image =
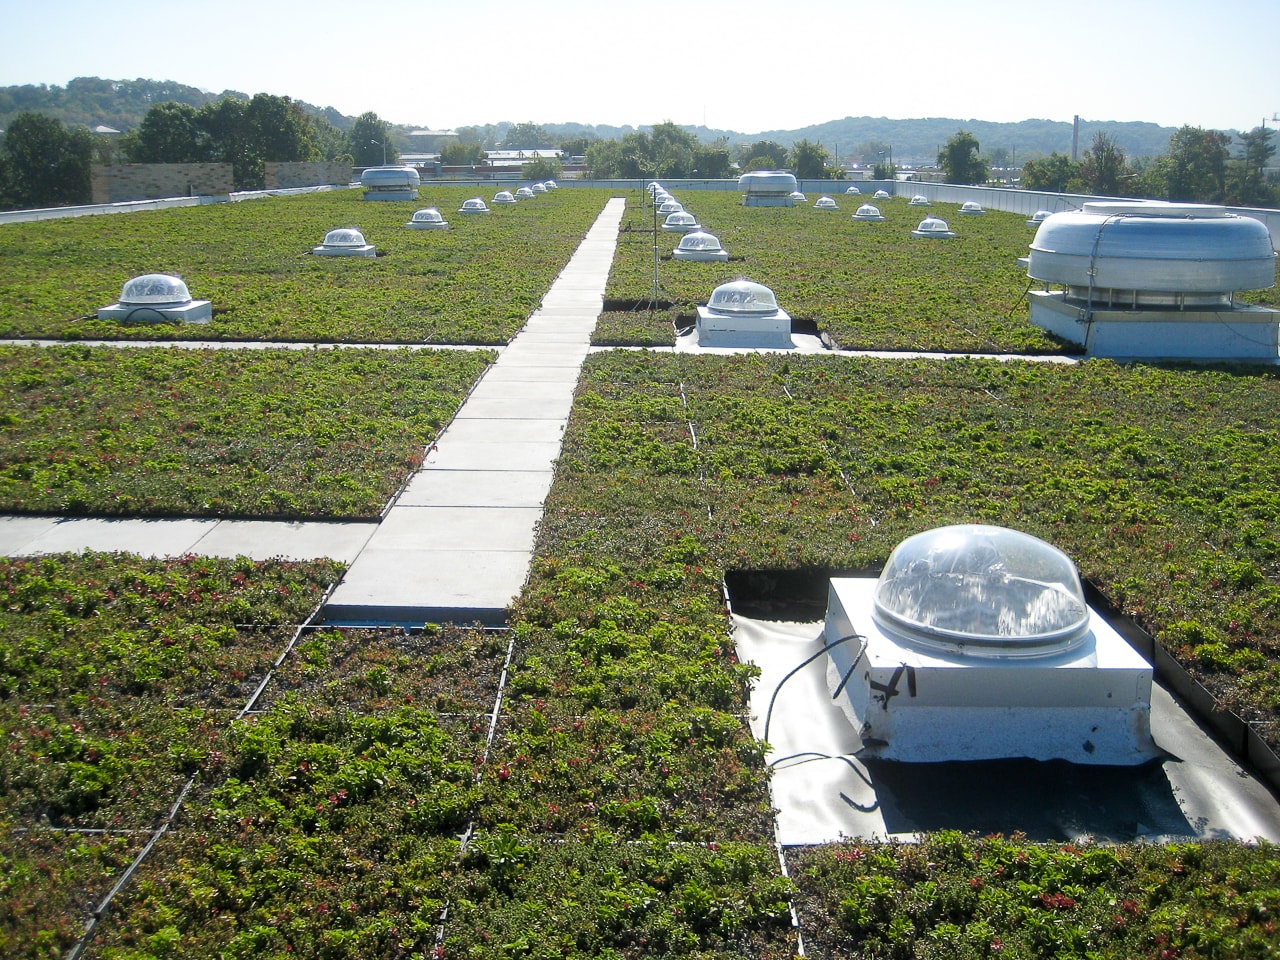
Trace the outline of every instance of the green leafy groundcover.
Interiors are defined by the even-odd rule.
[[[368,202],[355,190],[111,216],[4,225],[0,235],[0,337],[155,339],[277,340],[361,343],[505,343],[521,326],[571,256],[610,195],[601,189],[562,189],[477,217],[455,213],[467,197],[493,194],[483,186],[427,184],[416,201]],[[115,301],[125,280],[145,273],[170,273],[182,276],[194,298],[211,300],[215,318],[207,325],[132,324],[97,321],[96,310]],[[378,252],[377,258],[336,258],[311,255],[329,230],[357,226]],[[404,227],[416,210],[435,205],[450,223],[448,231],[419,231]]]
[[[809,957],[822,958],[1074,958],[1094,960],[1142,958],[1273,958],[1280,938],[1280,854],[1273,845],[1244,846],[1230,843],[1111,846],[1082,845],[1040,846],[997,835],[979,838],[941,831],[913,845],[850,842],[788,851],[792,875],[799,888],[798,907]]]
[[[491,351],[138,349],[70,345],[59,347],[0,347],[0,511],[142,516],[252,516],[282,518],[375,518],[406,479],[493,357]]]
[[[810,204],[791,207],[744,207],[737,191],[687,191],[678,196],[706,231],[716,235],[731,256],[725,263],[675,261],[670,255],[682,235],[659,232],[659,294],[692,319],[694,303],[706,303],[717,285],[744,276],[770,287],[791,317],[813,321],[845,349],[1015,353],[1061,353],[1062,345],[1030,323],[1025,296],[1030,281],[1016,259],[1027,256],[1034,231],[1021,215],[991,210],[980,216],[959,215],[957,204],[936,203],[927,208],[909,206],[906,195],[876,202],[866,195],[837,195],[838,211],[819,211]],[[630,195],[606,295],[619,303],[647,303],[653,288],[652,208],[644,206],[642,193]],[[671,329],[662,313],[643,312],[628,321],[607,313],[596,335],[599,343],[671,343]],[[912,238],[911,232],[927,214],[943,218],[958,235],[946,240]],[[886,219],[882,222],[855,222],[850,218],[860,204],[874,202]],[[1275,288],[1242,296],[1246,302],[1280,306]]]
[[[989,522],[1023,529],[1065,549],[1087,578],[1142,623],[1225,702],[1280,748],[1280,500],[1272,478],[1280,474],[1275,442],[1280,383],[1273,369],[1121,366],[1105,361],[1077,365],[969,360],[893,362],[801,357],[711,358],[617,352],[588,358],[543,526],[543,553],[594,568],[619,567],[618,583],[650,581],[655,559],[689,537],[704,568],[874,568],[911,533],[952,522]],[[542,578],[525,591],[524,605],[537,608]]]

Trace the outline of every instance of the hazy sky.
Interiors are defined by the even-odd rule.
[[[415,0],[212,0],[199,4],[152,0],[12,0],[0,20],[0,84],[65,84],[74,77],[171,80],[217,93],[225,89],[286,95],[353,116],[370,109],[387,121],[437,128],[508,121],[565,122],[640,126],[666,120],[751,133],[801,127],[847,116],[924,117],[1015,121],[1029,118],[1146,121],[1168,126],[1251,129],[1280,111],[1280,0],[1058,0],[917,0],[902,4],[832,0],[614,3],[607,0]]]

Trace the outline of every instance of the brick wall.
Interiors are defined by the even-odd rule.
[[[93,203],[109,203],[125,201],[201,195],[225,195],[233,190],[232,164],[224,163],[191,163],[187,164],[131,164],[93,165],[91,171]]]
[[[337,162],[266,162],[264,173],[265,189],[282,189],[330,184],[346,185],[352,181],[353,169],[352,164]]]

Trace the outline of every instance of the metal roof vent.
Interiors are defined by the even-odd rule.
[[[207,300],[193,300],[185,283],[180,277],[166,274],[148,274],[132,278],[124,283],[117,303],[101,308],[97,312],[98,319],[128,322],[173,322],[206,323],[212,318],[211,302]]]
[[[447,230],[449,225],[443,218],[438,209],[434,208],[426,208],[415,212],[411,220],[405,226],[409,228],[423,230]]]
[[[728,251],[724,249],[716,236],[700,231],[686,233],[672,253],[675,260],[707,261],[727,261],[729,257]]]
[[[950,229],[946,221],[931,216],[920,222],[917,228],[910,233],[914,237],[937,238],[952,238],[956,236],[955,232]]]
[[[520,187],[515,192],[515,197],[518,199],[524,199],[533,198],[535,195],[530,187]]]
[[[464,201],[463,205],[459,208],[459,213],[471,215],[480,214],[488,214],[490,211],[484,200],[478,196]]]
[[[697,308],[698,345],[746,348],[771,348],[792,349],[790,316],[779,308],[773,291],[764,285],[745,279],[739,279],[716,287],[708,304]]]
[[[415,168],[408,166],[383,166],[366,168],[361,175],[361,184],[365,187],[364,200],[409,200],[416,199],[420,182],[419,174]]]
[[[1268,230],[1260,221],[1232,214],[1221,206],[1152,202],[1086,202],[1082,210],[1051,215],[1042,222],[1030,246],[1028,274],[1032,279],[1067,285],[1069,299],[1131,306],[1228,306],[1234,292],[1274,286],[1276,257]]]
[[[701,229],[694,215],[683,210],[671,213],[666,217],[661,229],[668,232],[693,232]]]
[[[338,228],[327,233],[321,246],[314,247],[312,251],[315,255],[345,257],[372,257],[376,255],[375,248],[367,243],[360,230],[353,228]]]
[[[794,206],[792,195],[798,191],[796,178],[793,174],[781,171],[754,171],[741,175],[738,181],[739,190],[744,193],[743,204],[747,206]]]
[[[930,201],[925,195],[914,195],[909,202],[908,206],[930,206]]]
[[[821,196],[815,203],[813,209],[818,210],[838,210],[839,208],[834,199],[828,196]]]
[[[497,205],[514,204],[518,202],[515,196],[510,191],[502,190],[496,193],[492,202]]]
[[[1221,206],[1150,201],[1102,201],[1085,203],[1082,210],[1050,214],[1040,224],[1030,246],[1027,275],[1046,284],[1044,291],[1030,291],[1031,322],[1057,336],[1083,346],[1089,355],[1115,358],[1280,361],[1280,311],[1235,302],[1235,292],[1273,287],[1275,281],[1276,255],[1268,228],[1260,221],[1232,214]],[[1061,284],[1061,291],[1050,290],[1049,284]]]
[[[857,221],[880,222],[886,219],[882,214],[879,208],[872,204],[867,203],[860,206],[852,217],[853,220]]]
[[[962,215],[984,215],[986,212],[979,202],[973,201],[966,201],[961,206],[958,212]]]
[[[1150,735],[1151,666],[1086,605],[1076,566],[1057,548],[1026,533],[988,525],[957,525],[930,530],[906,539],[893,551],[879,579],[832,579],[824,634],[831,647],[841,706],[856,721],[867,756],[924,762],[1025,757],[1095,764],[1138,764],[1156,754]]]
[[[880,189],[873,194],[873,199],[880,200],[885,200],[890,199],[890,194],[886,190]]]

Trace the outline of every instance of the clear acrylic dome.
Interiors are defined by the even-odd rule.
[[[554,179],[545,181],[544,186],[549,190],[553,190],[558,189],[558,184]]]
[[[912,232],[912,236],[939,237],[951,238],[957,235],[950,228],[948,223],[944,220],[931,216],[920,222],[916,229]]]
[[[879,208],[872,204],[867,203],[859,206],[852,219],[859,220],[883,221],[885,219]]]
[[[779,309],[774,292],[764,285],[744,279],[740,279],[719,286],[713,292],[707,307],[710,311],[727,314],[760,315],[776,313]]]
[[[926,196],[922,195],[914,195],[909,202],[909,205],[916,206],[926,206],[930,205],[930,202]]]
[[[1064,553],[1041,539],[1014,530],[989,525],[958,525],[933,529],[903,540],[891,554],[875,588],[872,614],[883,629],[912,643],[952,655],[1006,658],[1056,655],[1079,647],[1089,636],[1089,613],[1076,567]]]
[[[478,197],[474,197],[463,202],[460,212],[472,212],[479,213],[488,212],[488,207],[482,198]]]
[[[804,193],[798,190],[790,192],[790,199],[794,202],[807,202],[807,199]]]
[[[546,193],[548,192],[547,188],[545,184],[541,182],[532,185],[531,190],[535,193]]]
[[[689,251],[720,251],[722,247],[720,241],[716,236],[703,232],[691,232],[682,237],[678,245],[678,250]],[[713,301],[715,294],[713,292]]]
[[[427,208],[414,212],[412,219],[415,222],[424,223],[438,223],[443,222],[443,218],[438,209],[434,208]]]
[[[535,196],[531,188],[527,187],[519,187],[515,193],[516,198],[531,198]]]
[[[890,199],[890,194],[886,191],[881,189],[874,192],[873,198],[879,200]]]
[[[961,206],[959,212],[963,214],[973,215],[986,213],[981,204],[975,201],[966,201]]]
[[[189,303],[192,299],[184,281],[176,276],[161,274],[147,274],[130,279],[123,285],[119,299],[119,303],[126,306],[180,304]]]
[[[493,202],[498,204],[511,203],[517,202],[515,196],[509,191],[503,190],[497,192],[493,198]]]
[[[324,246],[330,247],[365,246],[367,242],[360,230],[353,228],[339,228],[329,231],[326,235],[323,242]]]
[[[852,185],[845,190],[846,194],[855,195],[862,193],[856,185]]]
[[[814,209],[831,210],[837,210],[838,207],[834,199],[828,196],[822,196],[814,203]]]
[[[695,216],[687,211],[678,211],[668,215],[663,224],[668,227],[697,227],[697,222]]]
[[[684,212],[683,204],[673,198],[662,202],[659,208],[659,214],[668,215],[672,213]]]

